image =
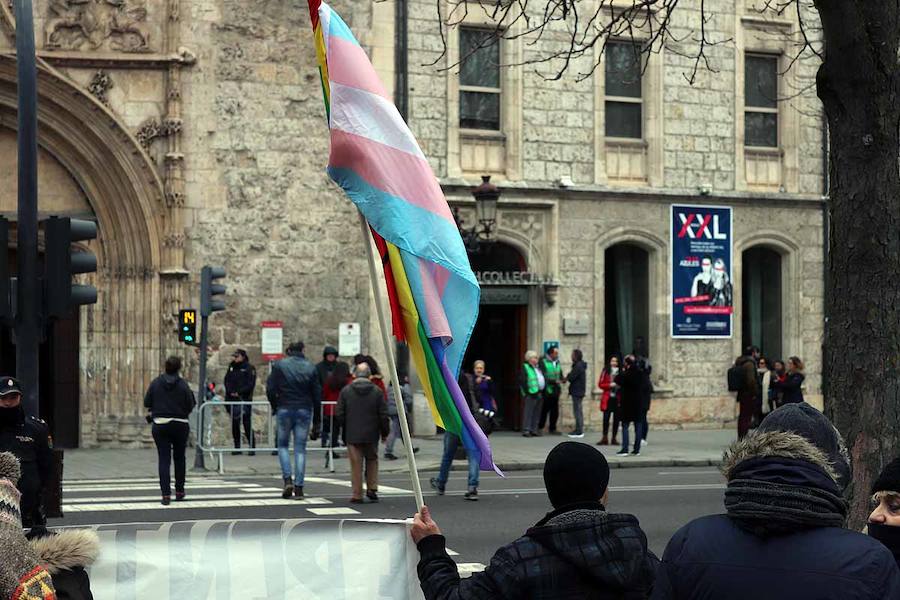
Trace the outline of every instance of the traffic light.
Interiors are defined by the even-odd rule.
[[[53,216],[44,221],[45,252],[44,293],[45,316],[50,317],[64,317],[72,307],[97,303],[97,289],[90,285],[72,284],[72,276],[79,274],[92,273],[97,271],[97,257],[90,251],[73,250],[71,245],[76,242],[97,239],[97,226],[95,222],[86,220],[63,218]]]
[[[225,286],[214,281],[225,277],[226,273],[224,267],[219,267],[203,266],[201,273],[201,317],[208,317],[213,312],[225,310],[224,299],[217,297],[225,294],[226,290]]]
[[[196,309],[183,309],[179,311],[179,341],[191,345],[196,344],[196,333],[197,313]]]

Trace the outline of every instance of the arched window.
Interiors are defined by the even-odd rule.
[[[782,302],[782,254],[766,246],[755,246],[743,252],[742,259],[743,274],[742,279],[742,347],[753,345],[759,347],[764,355],[775,358],[782,358],[783,321]]]
[[[607,357],[615,354],[624,355],[638,349],[644,356],[649,356],[649,252],[635,244],[621,243],[609,247],[605,253],[605,271],[604,275],[605,297],[605,341],[604,345]],[[643,349],[636,348],[639,337],[643,345]]]

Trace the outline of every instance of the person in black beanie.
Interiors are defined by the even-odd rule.
[[[871,488],[872,502],[875,507],[868,519],[867,534],[879,541],[889,549],[900,567],[900,458],[897,458],[885,467]]]
[[[784,405],[766,416],[759,427],[725,451],[722,469],[727,481],[724,499],[725,514],[702,517],[682,527],[667,544],[652,597],[656,600],[687,598],[694,600],[735,600],[764,598],[768,600],[861,599],[879,600],[900,597],[900,571],[890,553],[874,539],[845,528],[849,506],[842,495],[851,480],[849,455],[840,434],[822,413],[805,402]]]
[[[426,506],[416,516],[410,533],[421,554],[417,570],[425,600],[472,600],[506,598],[542,600],[648,598],[653,586],[658,560],[647,548],[647,538],[635,516],[606,512],[610,471],[605,457],[593,447],[577,442],[563,442],[552,450],[545,461],[544,479],[548,497],[554,509],[517,540],[499,549],[484,572],[461,579],[456,565],[446,552],[446,541]]]

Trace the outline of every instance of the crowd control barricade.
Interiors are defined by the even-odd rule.
[[[260,444],[258,438],[256,446],[252,450],[257,453],[269,454],[278,451],[276,436],[277,422],[269,401],[237,401],[233,402],[206,401],[198,409],[198,429],[203,432],[199,437],[201,451],[209,454],[217,460],[219,474],[225,474],[225,455],[236,450],[233,446],[229,408],[250,406],[252,412],[255,407],[263,407],[261,414],[251,412],[251,428],[255,433],[256,428],[252,426],[254,422],[259,423],[259,419],[265,419],[265,430],[264,443]],[[336,419],[329,417],[326,423],[324,415],[324,406],[336,406],[336,401],[320,402],[319,411],[319,420],[321,427],[319,441],[307,440],[306,452],[323,452],[325,459],[325,468],[335,472],[333,447],[335,443]],[[216,429],[216,414],[223,414],[227,416],[226,432]],[[329,443],[323,448],[320,443],[322,432],[327,426],[329,433]],[[240,447],[240,452],[251,451],[250,447]],[[228,443],[223,445],[223,439]]]

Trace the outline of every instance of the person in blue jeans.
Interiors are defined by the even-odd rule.
[[[438,476],[430,479],[430,483],[440,496],[444,494],[454,456],[462,442],[458,436],[445,430],[443,452],[441,464]],[[479,477],[480,451],[476,449],[466,450],[468,465],[468,489],[464,496],[465,500],[478,501],[477,488],[479,484]],[[472,377],[468,374],[461,373],[458,383],[464,397],[471,411],[474,406],[474,389]]]
[[[302,499],[305,471],[306,442],[309,437],[318,438],[319,419],[322,390],[320,379],[314,365],[306,359],[303,353],[304,347],[303,342],[295,342],[287,348],[285,358],[273,364],[266,386],[267,397],[276,416],[278,455],[284,483],[282,497],[288,499],[293,495],[295,499]],[[291,434],[294,438],[294,455],[293,474],[290,456]]]

